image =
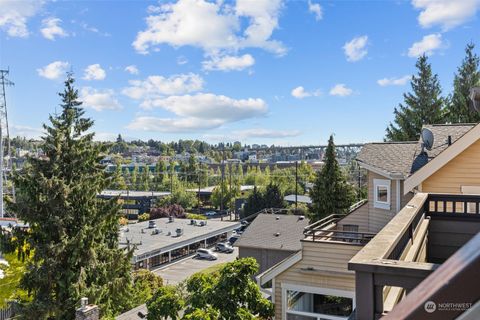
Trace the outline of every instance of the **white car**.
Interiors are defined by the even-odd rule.
[[[197,253],[197,258],[211,260],[217,260],[218,256],[213,251],[209,249],[205,249],[201,248],[202,249],[198,249],[196,253]]]
[[[205,213],[205,216],[215,216],[216,214],[216,212],[214,211],[209,211]]]

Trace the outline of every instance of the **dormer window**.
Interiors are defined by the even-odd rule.
[[[377,208],[388,210],[390,210],[391,194],[391,182],[390,180],[380,179],[374,179],[374,207]]]

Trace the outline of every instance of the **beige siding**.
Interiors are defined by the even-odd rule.
[[[280,274],[275,279],[275,311],[276,319],[282,319],[282,284],[287,283],[291,284],[351,291],[355,291],[355,274],[347,269],[348,261],[363,247],[349,244],[318,242],[303,242],[302,259],[287,270]]]
[[[368,217],[368,209],[369,211],[368,203],[365,203],[365,204],[358,208],[354,211],[349,214],[345,217],[338,221],[337,225],[337,229],[339,230],[343,230],[343,225],[358,225],[359,229],[358,231],[361,232],[368,232],[369,230]]]
[[[480,186],[480,140],[477,141],[433,174],[422,183],[422,192],[436,193],[461,194],[461,186]]]
[[[388,179],[380,175],[370,171],[368,173],[368,228],[368,232],[378,232],[394,217],[397,212],[397,207],[396,203],[397,199],[397,183],[395,180],[391,180],[390,189],[390,210],[383,209],[379,208],[375,208],[374,203],[374,179],[381,179],[388,180]],[[400,202],[400,209],[407,204],[413,195],[410,193],[404,196],[403,195],[403,179],[400,183],[400,193],[401,197]]]

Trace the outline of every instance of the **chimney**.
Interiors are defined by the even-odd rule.
[[[447,142],[449,147],[452,143],[452,139],[451,135],[448,135]]]
[[[85,298],[81,298],[81,307],[76,310],[75,319],[76,320],[99,320],[100,316],[99,315],[100,311],[97,305],[94,305],[88,304],[88,298],[84,297]]]

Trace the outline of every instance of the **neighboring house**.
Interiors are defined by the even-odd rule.
[[[376,252],[384,252],[380,242],[375,240],[377,235],[392,219],[399,220],[397,213],[411,210],[424,203],[414,196],[414,189],[425,192],[480,193],[480,126],[462,125],[438,125],[426,126],[432,131],[435,141],[431,150],[423,149],[421,141],[394,143],[389,142],[365,144],[357,158],[359,165],[368,171],[368,199],[355,205],[347,215],[331,215],[307,227],[305,234],[305,238],[301,240],[301,250],[257,276],[258,284],[266,288],[271,282],[271,293],[275,306],[275,319],[347,319],[359,305],[365,303],[364,296],[359,296],[364,283],[372,284],[363,278],[359,281],[358,269],[349,268],[349,262],[366,251],[371,240],[377,242]],[[456,247],[447,248],[444,241],[442,247],[437,247],[429,254],[436,259],[446,259]],[[391,307],[405,291],[385,289],[374,293],[381,295],[391,293],[396,295],[385,304]],[[395,243],[403,245],[410,233],[415,237],[421,230],[402,228],[403,238],[396,238]],[[446,225],[436,221],[437,233],[431,241],[442,244],[441,232],[445,232]],[[401,253],[398,257],[412,259],[424,259],[428,250],[420,250],[411,256]],[[465,231],[460,238],[462,243],[472,235]],[[477,202],[469,205],[479,211],[480,196]],[[458,224],[453,228],[457,233],[466,225]],[[387,257],[397,257],[398,251],[388,252]],[[458,206],[444,202],[445,208]],[[418,248],[425,248],[427,243],[421,243]],[[357,317],[357,319],[372,319],[376,317],[367,318]],[[420,221],[421,217],[416,217],[415,223]]]
[[[239,249],[239,258],[250,257],[255,258],[259,264],[259,273],[278,263],[301,249],[301,244],[300,240],[304,238],[304,229],[308,224],[308,220],[301,216],[281,214],[259,214],[244,232],[235,244]]]

